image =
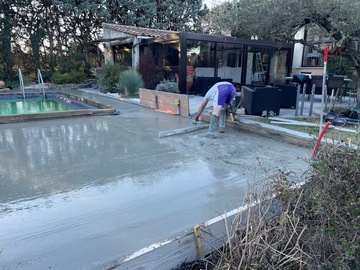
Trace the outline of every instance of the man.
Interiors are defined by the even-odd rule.
[[[225,82],[219,82],[214,85],[209,89],[204,98],[201,104],[195,117],[195,122],[198,121],[200,116],[207,105],[209,100],[213,100],[213,108],[210,119],[210,123],[207,135],[215,137],[215,136],[217,130],[219,117],[220,121],[219,132],[223,133],[225,131],[226,115],[226,109],[229,104],[236,94],[235,87],[231,83],[223,81]]]

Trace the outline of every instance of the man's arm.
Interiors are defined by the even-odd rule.
[[[195,119],[197,122],[199,118],[205,108],[208,103],[209,100],[205,98],[204,98],[200,106],[199,107],[197,115],[196,114]]]

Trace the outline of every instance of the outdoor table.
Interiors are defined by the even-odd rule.
[[[290,84],[288,83],[290,82],[293,80],[293,76],[289,76],[291,77],[285,77],[284,80],[286,84]]]

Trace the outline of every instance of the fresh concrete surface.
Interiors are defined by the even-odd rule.
[[[240,128],[229,128],[215,139],[206,137],[204,129],[159,139],[159,132],[193,127],[192,119],[162,113],[134,104],[88,92],[72,90],[72,93],[109,105],[120,111],[120,115],[95,116],[36,121],[1,125],[0,134],[1,151],[0,190],[0,269],[106,269],[120,261],[127,255],[145,246],[174,235],[241,205],[248,185],[280,169],[291,170],[298,179],[308,167],[307,161],[311,153],[311,149],[290,144],[271,136],[261,136]]]

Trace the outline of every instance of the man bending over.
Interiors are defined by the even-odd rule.
[[[223,133],[225,131],[226,115],[226,109],[236,94],[235,87],[231,83],[223,81],[225,82],[219,82],[212,86],[207,92],[201,104],[195,117],[195,121],[198,121],[200,116],[207,105],[209,100],[213,100],[213,108],[210,119],[210,123],[207,135],[215,137],[216,132],[218,127],[218,121],[220,117],[219,132]]]

